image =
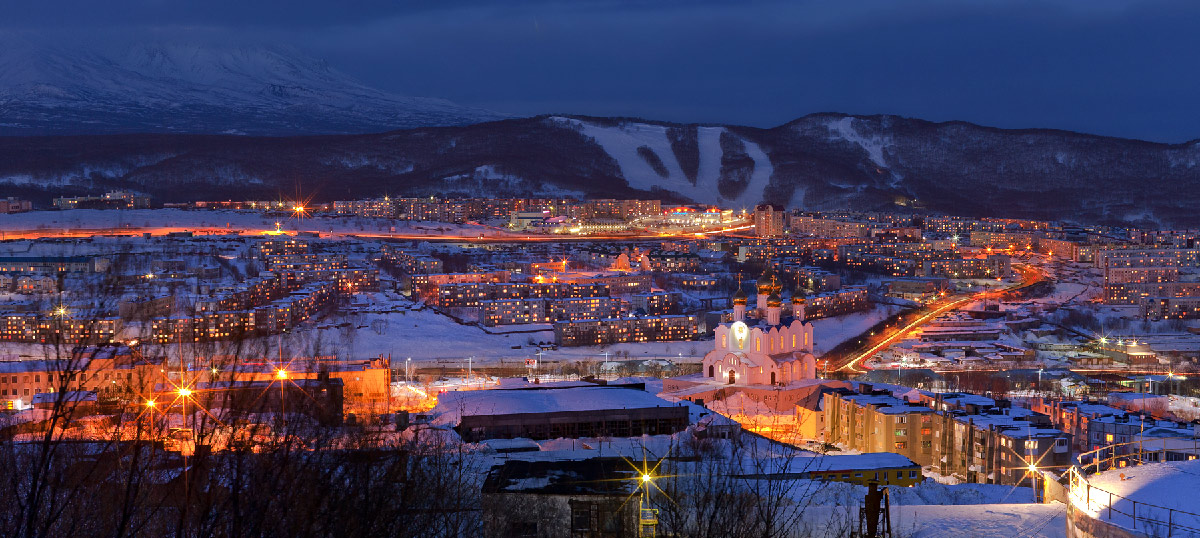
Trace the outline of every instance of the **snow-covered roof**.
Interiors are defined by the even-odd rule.
[[[844,455],[827,455],[746,459],[741,463],[742,473],[748,475],[778,475],[816,472],[859,471],[915,467],[920,467],[906,456],[896,453],[884,452]]]
[[[464,416],[562,412],[569,411],[590,411],[663,407],[674,407],[678,405],[667,401],[641,390],[619,387],[592,386],[586,387],[539,389],[500,389],[446,392],[440,395],[438,404],[432,412],[438,424],[458,424]]]

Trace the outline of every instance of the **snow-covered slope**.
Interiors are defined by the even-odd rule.
[[[722,159],[726,156],[719,139],[723,135],[737,137],[722,127],[697,127],[698,172],[691,178],[683,171],[683,165],[668,136],[668,126],[649,123],[625,123],[614,126],[600,125],[583,119],[555,117],[550,119],[573,127],[592,139],[617,162],[623,176],[631,188],[646,191],[658,189],[675,193],[686,199],[729,207],[752,207],[762,201],[772,173],[771,161],[762,149],[752,141],[737,136],[754,165],[748,184],[734,196],[725,196],[720,188]]]
[[[936,123],[900,117],[815,114],[769,130],[730,125],[678,124],[626,118],[555,116],[516,119],[450,128],[421,128],[364,136],[295,137],[291,138],[136,135],[85,137],[0,138],[0,190],[45,204],[53,196],[102,192],[105,188],[139,189],[162,201],[271,197],[300,188],[325,200],[379,195],[544,196],[638,197],[746,208],[764,202],[812,210],[923,210],[953,214],[1077,220],[1082,223],[1143,223],[1188,228],[1200,225],[1200,144],[1169,145],[1051,130],[1003,130],[962,123]],[[179,61],[137,54],[134,61],[160,62],[169,73]],[[243,79],[236,74],[198,76],[204,80]]]
[[[49,46],[9,37],[0,41],[0,134],[68,134],[130,132],[169,132],[249,134],[360,133],[433,125],[461,125],[502,118],[501,114],[457,105],[446,100],[403,96],[372,88],[330,67],[326,62],[278,47],[239,45],[219,46],[173,43],[145,43],[109,49]]]

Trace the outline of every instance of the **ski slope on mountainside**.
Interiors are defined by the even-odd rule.
[[[721,127],[698,127],[699,167],[694,185],[684,173],[667,135],[667,126],[642,123],[629,123],[614,127],[602,126],[573,118],[553,118],[559,122],[581,130],[584,135],[592,138],[617,162],[623,176],[632,188],[648,191],[656,188],[674,192],[699,203],[709,203],[727,207],[750,208],[762,201],[764,191],[770,180],[773,169],[769,156],[754,142],[739,137],[755,166],[748,187],[736,198],[729,199],[720,195],[718,187],[723,152],[720,145],[720,137],[726,130]],[[640,147],[647,147],[658,156],[667,172],[666,178],[662,176],[637,152]]]

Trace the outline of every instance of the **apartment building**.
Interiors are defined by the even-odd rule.
[[[771,204],[763,204],[755,207],[753,216],[755,228],[755,235],[759,237],[778,237],[784,235],[784,219],[785,213],[782,207]]]
[[[32,210],[32,203],[28,200],[18,199],[14,197],[7,197],[0,200],[0,214],[8,214],[26,212]]]
[[[46,257],[30,256],[19,256],[17,257],[0,257],[0,272],[9,273],[47,273],[51,274],[64,273],[74,273],[101,272],[107,268],[107,262],[101,259],[83,256]]]
[[[1071,435],[1052,427],[1048,417],[1023,409],[1014,409],[986,398],[954,393],[940,394],[921,394],[921,404],[907,402],[886,391],[873,390],[871,385],[861,383],[857,392],[826,393],[824,403],[825,441],[865,451],[883,451],[901,454],[946,476],[954,476],[969,482],[1005,484],[1030,484],[1028,466],[1053,467],[1068,465],[1071,451]]]
[[[867,286],[848,286],[836,291],[830,291],[807,295],[803,299],[803,318],[808,319],[813,319],[836,316],[848,313],[866,310],[870,307]]]
[[[810,235],[818,237],[868,237],[872,228],[871,223],[855,221],[845,221],[821,218],[808,215],[793,215],[789,217],[789,225],[794,233]]]
[[[1158,419],[1148,415],[1128,413],[1122,411],[1097,418],[1088,422],[1085,441],[1086,450],[1091,450],[1110,445],[1128,443],[1146,439],[1175,437],[1194,438],[1197,429],[1191,424]],[[1114,455],[1128,454],[1137,451],[1137,446],[1115,447]]]
[[[77,347],[61,359],[0,362],[0,407],[8,409],[18,409],[27,407],[36,395],[66,391],[93,391],[106,398],[126,398],[142,393],[165,379],[160,360],[143,358],[137,350],[121,344],[102,344]]]
[[[832,392],[825,394],[823,406],[825,427],[824,436],[826,442],[865,452],[888,452],[902,454],[923,467],[931,465],[933,456],[933,431],[936,413],[933,409],[918,403],[910,403],[895,397],[888,391],[877,391],[867,384],[860,384],[858,393],[845,394]]]
[[[606,345],[616,343],[691,340],[698,336],[698,318],[693,315],[666,315],[623,318],[599,319],[557,322],[554,326],[556,343],[563,347]]]
[[[1047,417],[1025,409],[1006,407],[983,409],[979,414],[940,413],[940,423],[935,428],[933,467],[941,474],[955,476],[968,482],[1013,485],[1034,485],[1029,471],[1030,465],[1037,467],[1062,467],[1070,464],[1071,448],[1071,435],[1054,428]]]
[[[675,314],[679,313],[682,296],[679,292],[655,292],[646,294],[634,294],[631,298],[631,307],[635,312],[640,310],[645,315],[658,315]]]
[[[392,218],[396,216],[396,208],[395,204],[389,196],[384,198],[344,201],[334,201],[332,205],[332,210],[336,213],[342,215],[350,215],[373,218]]]

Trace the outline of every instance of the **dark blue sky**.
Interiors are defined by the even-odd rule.
[[[0,27],[48,35],[187,36],[192,39],[247,40],[293,45],[373,85],[412,95],[434,96],[514,114],[561,113],[634,116],[677,121],[777,125],[811,112],[890,113],[936,120],[963,120],[1003,127],[1051,127],[1169,142],[1200,138],[1200,2],[1143,0],[1021,0],[629,1],[421,1],[349,0],[337,3],[306,0],[146,0],[106,2],[46,0],[6,9]]]

